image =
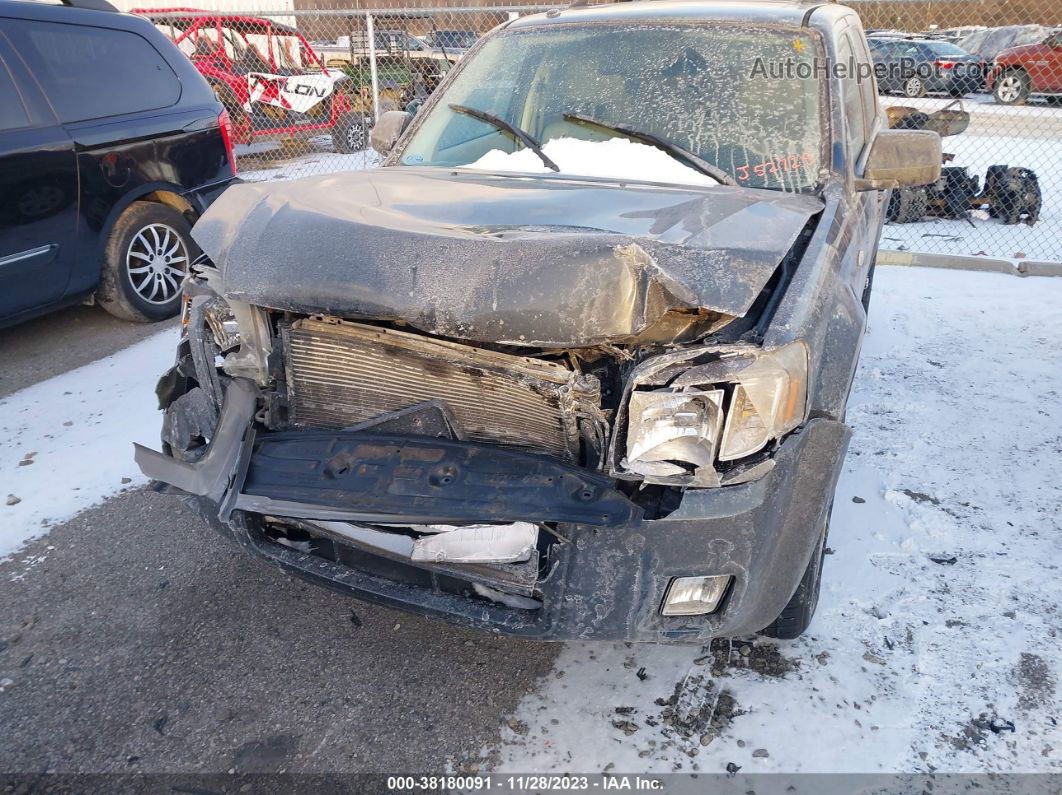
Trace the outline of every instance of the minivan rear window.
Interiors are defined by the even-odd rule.
[[[13,41],[36,75],[62,122],[75,122],[169,107],[179,100],[181,92],[180,80],[160,53],[143,37],[130,31],[29,20],[9,20],[9,24],[15,33]]]

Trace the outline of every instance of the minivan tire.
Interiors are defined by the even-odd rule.
[[[768,637],[786,640],[796,639],[805,632],[810,625],[816,610],[821,588],[822,571],[829,526],[829,511],[824,526],[806,569],[794,593],[777,618],[759,633]]]
[[[114,223],[105,250],[96,300],[106,311],[119,319],[136,322],[157,322],[174,316],[179,312],[181,299],[181,283],[189,263],[201,252],[190,237],[191,225],[179,211],[167,205],[148,201],[138,201],[131,204]]]

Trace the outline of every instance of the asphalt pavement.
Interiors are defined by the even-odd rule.
[[[46,314],[32,320],[0,330],[0,398],[54,376],[112,354],[169,326],[177,324],[177,320],[140,324],[118,320],[95,306],[79,305]]]
[[[134,488],[58,526],[0,567],[0,773],[80,772],[425,772],[473,764],[484,746],[497,744],[502,719],[551,667],[558,646],[503,639],[364,604],[297,580],[251,557],[217,535],[176,497]],[[0,333],[3,358],[0,392],[5,394],[114,352],[159,328],[112,323],[98,308],[78,308]]]

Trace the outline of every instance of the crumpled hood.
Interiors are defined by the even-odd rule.
[[[434,168],[391,167],[282,182],[239,184],[227,189],[195,226],[192,236],[221,271],[227,297],[274,309],[403,322],[428,333],[476,341],[546,346],[579,346],[633,339],[674,312],[744,316],[810,217],[822,209],[822,201],[810,196],[728,186],[681,188],[555,177],[526,177]]]

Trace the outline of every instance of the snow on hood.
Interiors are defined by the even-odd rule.
[[[562,137],[549,140],[542,147],[543,152],[558,166],[562,174],[578,176],[693,185],[719,185],[719,181],[683,164],[667,153],[655,147],[623,138],[613,138],[597,141]],[[526,148],[510,153],[495,149],[488,152],[473,163],[460,167],[494,172],[553,173],[532,150]]]
[[[428,333],[479,342],[572,347],[664,337],[675,324],[714,324],[747,312],[822,201],[814,196],[721,185],[683,187],[613,182],[555,175],[502,176],[469,169],[389,167],[365,171],[228,187],[196,224],[192,236],[222,272],[226,296],[276,310],[401,322]]]

